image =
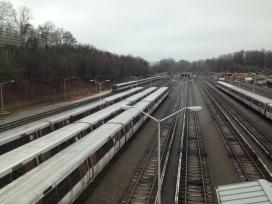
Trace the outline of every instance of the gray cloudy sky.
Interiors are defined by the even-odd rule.
[[[29,7],[32,10],[34,18],[32,22],[35,25],[41,24],[48,20],[53,21],[56,25],[72,32],[78,41],[84,43],[89,43],[98,48],[121,54],[129,54],[142,57],[150,61],[155,61],[164,58],[171,57],[177,60],[181,59],[194,60],[218,56],[218,55],[244,49],[272,49],[272,0],[153,0],[38,0],[10,0],[16,8],[21,5]]]

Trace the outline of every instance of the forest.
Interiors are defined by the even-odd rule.
[[[37,100],[37,102],[46,101],[53,95],[55,99],[62,99],[64,78],[75,77],[67,86],[69,91],[79,90],[88,90],[91,85],[89,80],[96,78],[101,81],[107,79],[112,80],[108,85],[138,78],[143,78],[158,73],[166,72],[172,74],[179,72],[196,72],[198,73],[210,71],[219,72],[255,72],[271,74],[272,66],[272,52],[264,50],[243,50],[229,54],[225,54],[215,58],[192,61],[182,60],[177,61],[171,58],[161,60],[157,62],[149,62],[142,58],[129,55],[120,55],[96,48],[95,46],[78,42],[75,36],[69,31],[55,25],[53,22],[49,21],[35,27],[30,23],[34,18],[30,9],[26,7],[21,7],[17,9],[8,1],[0,0],[0,83],[10,80],[14,80],[16,82],[5,86],[6,100],[13,102],[26,99]],[[81,94],[75,91],[75,95]]]

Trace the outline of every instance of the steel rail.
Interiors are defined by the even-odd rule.
[[[246,140],[242,134],[238,129],[231,119],[226,115],[228,114],[223,108],[221,103],[217,101],[217,97],[213,96],[211,92],[208,91],[207,87],[202,87],[204,92],[206,95],[206,99],[209,98],[209,105],[214,107],[209,109],[211,109],[211,113],[215,119],[221,132],[224,137],[225,144],[227,144],[229,150],[235,160],[235,166],[242,180],[252,180],[260,178],[263,178],[271,180],[272,176],[269,170],[261,159],[257,155],[251,146]]]

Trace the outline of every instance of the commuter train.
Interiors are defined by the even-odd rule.
[[[96,102],[79,107],[75,109],[66,111],[34,122],[29,123],[13,129],[6,131],[0,133],[0,155],[34,140],[54,131],[59,129],[71,123],[89,115],[110,105],[115,103],[136,93],[143,89],[142,87],[138,87],[110,96]]]
[[[159,80],[164,78],[166,77],[158,76],[154,76],[156,77],[152,77],[139,80],[132,81],[116,84],[112,86],[112,92],[116,92],[121,91],[126,89],[135,87],[141,85],[143,85],[149,83],[151,84],[153,81]]]
[[[106,108],[96,112],[84,118],[51,133],[43,137],[22,146],[4,154],[0,156],[0,189],[6,185],[42,163],[43,162],[65,148],[83,137],[109,120],[119,114],[122,110],[122,105],[133,105],[145,97],[153,92],[158,88],[152,87],[143,91],[121,101]]]
[[[272,100],[254,93],[248,91],[232,85],[225,82],[219,81],[217,83],[217,87],[225,92],[229,94],[238,100],[247,105],[261,114],[267,118],[271,120],[272,118]]]
[[[41,204],[54,203],[72,203],[102,170],[113,157],[131,137],[144,122],[147,118],[147,116],[132,108],[123,112],[75,143],[60,152],[40,165],[0,190],[0,204],[11,203],[37,203]],[[168,95],[168,88],[164,87],[159,89],[133,106],[143,111],[151,114]]]

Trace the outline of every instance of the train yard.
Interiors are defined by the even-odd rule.
[[[70,106],[9,123],[0,127],[0,203],[106,203],[160,203],[200,203],[217,203],[216,189],[218,185],[235,183],[260,179],[272,180],[272,141],[271,134],[272,130],[270,108],[270,100],[268,95],[258,96],[261,88],[257,86],[255,95],[247,92],[237,87],[233,89],[230,84],[203,79],[194,80],[188,79],[172,79],[157,77],[153,77],[139,82],[124,83],[113,87],[113,92],[102,99],[87,101]],[[166,117],[180,110],[183,110],[159,123],[160,139],[158,147],[158,124],[140,111],[147,113],[158,119]],[[187,107],[199,107],[203,110],[195,111]],[[160,186],[158,186],[158,177],[160,173]],[[158,162],[160,162],[160,172],[158,172]]]

